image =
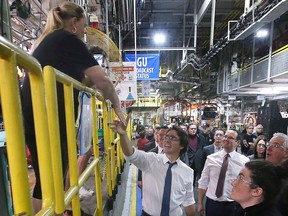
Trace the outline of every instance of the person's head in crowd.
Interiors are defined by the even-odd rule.
[[[209,134],[211,132],[210,125],[209,123],[206,123],[202,125],[202,128],[203,134]]]
[[[181,129],[187,132],[187,126],[185,124],[181,124],[180,127]]]
[[[258,124],[256,127],[256,131],[257,135],[262,135],[263,133],[263,125],[262,124]]]
[[[149,127],[146,125],[145,128],[145,133],[148,134]]]
[[[253,134],[254,126],[254,125],[250,123],[250,124],[247,125],[246,130],[248,135],[249,135]]]
[[[237,131],[232,129],[228,129],[230,130],[227,130],[224,136],[223,141],[223,145],[222,143],[223,148],[227,154],[228,153],[229,153],[235,150],[235,149],[240,142],[240,137]]]
[[[32,49],[34,50],[47,35],[52,32],[56,30],[63,29],[72,33],[76,35],[79,39],[83,38],[86,31],[85,26],[86,28],[86,18],[85,13],[82,7],[75,3],[71,2],[65,2],[59,6],[52,9],[51,10],[48,14],[48,15],[45,27],[42,34],[39,37],[34,43]]]
[[[288,137],[286,134],[282,133],[275,133],[271,139],[270,140],[267,147],[266,154],[266,160],[270,161],[271,162],[275,165],[279,165],[283,162],[288,159]]]
[[[222,146],[223,141],[224,137],[224,131],[221,129],[217,129],[214,134],[214,141],[215,145],[219,147]]]
[[[163,147],[164,153],[169,155],[174,155],[175,158],[177,158],[187,151],[188,141],[188,134],[178,126],[172,126],[172,128],[169,128],[164,138],[164,143]]]
[[[168,127],[166,126],[161,126],[161,127],[158,134],[159,138],[158,146],[159,145],[162,149],[164,144],[164,139],[166,134],[168,130]]]
[[[156,128],[155,126],[154,139],[157,144],[158,144],[160,140],[159,132],[161,128],[161,126],[157,126]]]
[[[266,157],[267,141],[266,137],[263,135],[259,135],[261,136],[258,136],[254,142],[254,159],[265,159]]]
[[[145,131],[146,130],[143,130],[139,132],[139,137],[143,139],[144,137],[145,139],[145,134],[146,136]]]
[[[196,136],[198,131],[197,125],[193,123],[191,124],[189,124],[188,129],[188,135],[191,136]]]
[[[149,136],[153,136],[154,134],[154,129],[150,127],[149,126],[147,135]]]
[[[233,189],[232,188],[231,198],[240,204],[242,208],[247,208],[247,207],[256,205],[263,202],[270,203],[275,201],[275,198],[280,189],[281,182],[282,178],[286,177],[288,172],[287,166],[275,167],[271,162],[263,160],[255,160],[246,163],[244,168],[241,171],[236,179],[232,181]]]
[[[236,122],[234,121],[232,121],[230,127],[230,129],[236,129]]]

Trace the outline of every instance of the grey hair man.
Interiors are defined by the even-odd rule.
[[[283,163],[284,161],[288,159],[288,137],[286,134],[278,132],[279,133],[275,133],[272,138],[271,138],[267,147],[266,154],[266,160],[270,161],[271,162],[275,165],[279,165]]]

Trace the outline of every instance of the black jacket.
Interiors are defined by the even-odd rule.
[[[198,134],[197,136],[198,144],[196,150],[193,150],[190,145],[190,143],[187,149],[187,153],[189,161],[189,165],[192,169],[194,167],[196,170],[193,171],[200,173],[202,172],[202,161],[203,147],[205,146],[204,139],[202,135]]]
[[[282,215],[276,208],[273,204],[265,203],[267,202],[263,202],[256,205],[248,207],[244,209],[243,209],[239,206],[235,213],[235,216],[282,216]]]

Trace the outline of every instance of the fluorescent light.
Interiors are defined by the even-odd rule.
[[[162,33],[156,33],[154,36],[154,43],[157,44],[163,44],[165,42],[166,38],[164,34]]]
[[[268,31],[265,29],[261,29],[263,30],[258,30],[256,34],[256,37],[261,38],[266,37],[268,35]]]

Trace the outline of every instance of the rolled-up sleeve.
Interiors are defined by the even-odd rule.
[[[208,186],[210,179],[210,170],[209,161],[209,157],[207,157],[204,167],[202,172],[201,177],[198,182],[198,188],[206,190]]]

